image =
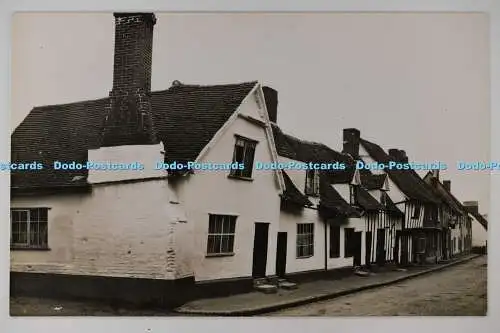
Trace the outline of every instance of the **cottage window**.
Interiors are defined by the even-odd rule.
[[[420,218],[421,207],[422,207],[420,203],[416,203],[414,206],[414,208],[412,218],[416,219]]]
[[[25,248],[44,249],[48,247],[48,208],[27,208],[23,209],[11,209],[11,246],[14,248]]]
[[[354,253],[354,244],[353,244],[355,228],[345,228],[344,231],[344,257],[346,258],[353,257]]]
[[[329,251],[330,249],[329,257],[332,258],[339,258],[340,256],[340,227],[338,226],[330,226],[330,246]]]
[[[207,245],[207,255],[232,255],[234,251],[234,244],[235,230],[236,216],[226,215],[218,215],[210,214],[209,217],[208,240]]]
[[[315,169],[310,169],[312,170],[307,170],[306,175],[306,177],[305,194],[311,196],[318,196],[319,194],[319,189],[320,185],[319,180],[319,171]]]
[[[314,223],[303,223],[301,224],[297,224],[297,245],[296,254],[297,258],[312,257],[314,254]]]
[[[231,169],[230,175],[236,177],[247,178],[251,178],[252,174],[254,160],[255,150],[257,142],[256,141],[237,136],[236,139],[233,156],[233,163],[243,164],[243,169],[235,168]]]

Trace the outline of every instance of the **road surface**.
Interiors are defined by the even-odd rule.
[[[327,301],[319,302],[263,315],[266,316],[409,316],[413,315],[420,316],[486,316],[487,302],[487,257],[483,256],[467,262],[433,273],[392,285],[376,289],[361,292]]]

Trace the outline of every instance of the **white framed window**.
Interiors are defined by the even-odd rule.
[[[48,247],[48,208],[16,208],[11,210],[11,248],[33,248],[35,249],[39,248],[43,249]]]
[[[230,215],[221,215],[209,214],[209,221],[208,236],[207,247],[207,255],[234,255],[234,242],[235,234],[236,216]]]
[[[311,196],[319,196],[320,179],[319,175],[319,171],[315,169],[310,169],[306,171],[306,174],[305,194]]]
[[[296,258],[303,258],[312,257],[314,254],[314,223],[298,223],[297,226],[296,254]]]
[[[236,140],[233,155],[233,163],[243,164],[243,169],[231,169],[230,175],[234,177],[251,178],[253,169],[254,160],[255,152],[257,141],[245,138],[240,136],[236,136]]]

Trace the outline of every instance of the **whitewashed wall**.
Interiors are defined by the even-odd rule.
[[[487,232],[484,228],[477,220],[473,219],[472,222],[472,246],[485,246],[487,241]]]
[[[184,240],[184,244],[192,241],[194,249],[192,260],[196,281],[202,281],[243,277],[250,277],[252,273],[252,265],[254,238],[254,227],[255,222],[269,223],[269,231],[267,265],[266,275],[274,275],[276,263],[276,248],[280,206],[279,188],[276,181],[275,171],[269,170],[254,170],[252,175],[253,181],[248,181],[228,178],[229,171],[199,171],[186,179],[180,187],[181,202],[185,203],[188,222],[193,224],[194,238]],[[266,162],[272,162],[272,156],[265,130],[260,126],[238,117],[224,132],[213,146],[201,157],[200,162],[228,163],[232,161],[236,134],[258,141],[255,153],[255,161]],[[233,256],[217,257],[206,257],[209,221],[209,214],[237,215]],[[254,98],[247,98],[240,107],[240,112],[255,118],[260,118],[257,104]]]
[[[126,277],[173,279],[192,275],[188,256],[184,253],[177,253],[176,248],[178,238],[187,239],[191,238],[183,223],[177,221],[179,214],[174,213],[175,208],[169,203],[172,194],[166,179],[133,183],[105,185],[96,186],[91,194],[58,195],[20,198],[14,198],[11,203],[11,207],[50,207],[48,218],[48,244],[51,251],[11,251],[11,270],[21,272],[58,273]],[[181,246],[189,248],[190,243],[186,242]]]

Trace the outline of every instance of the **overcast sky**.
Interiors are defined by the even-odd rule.
[[[196,84],[232,83],[257,80],[279,91],[278,123],[286,131],[305,139],[320,141],[341,151],[343,127],[357,127],[364,138],[379,143],[384,149],[397,148],[406,150],[410,160],[422,162],[441,161],[448,164],[449,170],[442,172],[443,179],[452,179],[452,190],[460,200],[479,200],[482,214],[489,210],[489,176],[484,172],[456,171],[456,160],[489,161],[490,141],[488,20],[484,14],[385,14],[359,13],[259,14],[158,14],[154,33],[152,90],[167,89],[173,80]],[[108,96],[112,83],[114,22],[113,14],[23,13],[14,16],[12,67],[12,124],[15,128],[34,106],[65,103]]]

